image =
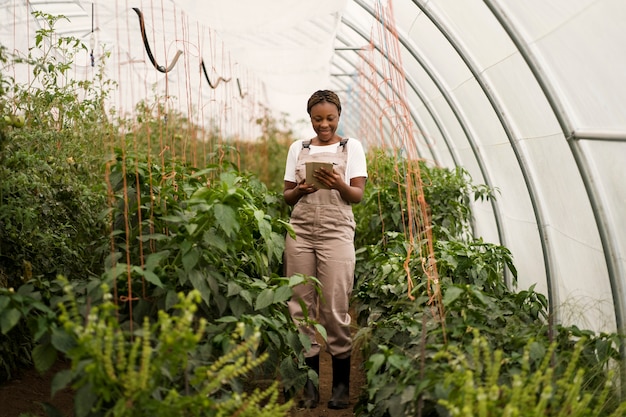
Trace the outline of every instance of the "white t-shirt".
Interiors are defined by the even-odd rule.
[[[365,153],[361,143],[357,140],[350,137],[346,144],[347,160],[346,171],[344,181],[349,184],[350,179],[357,177],[367,177],[367,169]],[[296,182],[295,174],[298,157],[302,149],[302,144],[305,140],[297,140],[290,146],[286,162],[284,181]],[[309,154],[313,154],[325,152],[337,152],[339,147],[339,141],[335,145],[319,146],[310,145]]]

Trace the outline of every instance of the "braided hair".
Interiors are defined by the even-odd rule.
[[[339,98],[337,94],[332,91],[328,90],[318,90],[310,97],[307,103],[307,112],[310,117],[312,107],[318,104],[323,102],[327,102],[333,104],[337,107],[339,115],[341,115],[341,103]]]

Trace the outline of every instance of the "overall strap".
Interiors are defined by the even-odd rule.
[[[308,154],[310,150],[311,139],[307,141],[303,141],[302,144],[302,152],[300,153],[307,154]]]
[[[307,140],[302,142],[302,148],[303,152],[305,150],[308,152],[310,150],[311,140]],[[340,147],[342,147],[342,152],[344,152],[346,148],[345,146],[348,141],[349,138],[342,138],[339,144]]]
[[[346,148],[346,146],[345,146],[348,141],[349,138],[342,138],[339,144],[340,147],[342,147],[342,152],[345,152]]]

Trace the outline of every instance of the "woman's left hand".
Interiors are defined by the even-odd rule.
[[[337,189],[342,182],[340,174],[337,173],[333,170],[328,170],[324,168],[320,168],[314,172],[314,177],[331,189]]]

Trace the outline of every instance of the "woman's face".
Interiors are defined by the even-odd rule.
[[[338,125],[340,117],[337,106],[328,102],[322,102],[311,107],[310,115],[312,126],[317,135],[319,140],[323,142],[328,142],[334,138]]]

